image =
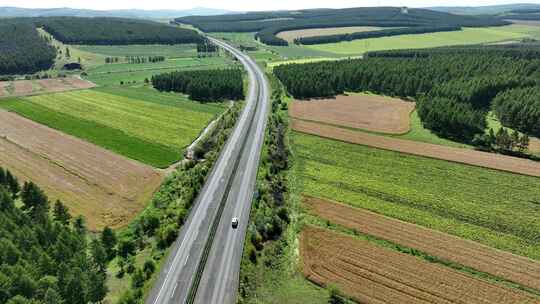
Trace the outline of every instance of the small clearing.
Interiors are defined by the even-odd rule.
[[[363,32],[380,30],[380,27],[360,26],[353,26],[351,27],[340,27],[322,28],[306,29],[286,31],[278,33],[277,36],[278,37],[285,40],[293,43],[294,39],[307,37],[322,36],[341,34],[348,34],[358,32]]]
[[[304,228],[300,238],[300,248],[304,275],[310,280],[320,285],[334,284],[345,293],[360,303],[398,303],[407,304],[438,303],[442,304],[459,303],[498,303],[513,304],[538,303],[538,300],[521,291],[513,290],[484,281],[440,265],[421,260],[413,256],[393,251],[369,242],[319,228],[309,226]]]
[[[24,181],[31,180],[43,188],[52,201],[59,199],[65,203],[73,214],[85,216],[90,230],[100,230],[106,225],[116,228],[126,225],[141,211],[161,182],[162,176],[151,167],[120,156],[114,153],[6,111],[0,110],[0,166],[7,168]]]
[[[405,222],[362,209],[352,207],[322,199],[311,197],[304,197],[303,201],[307,206],[310,212],[317,216],[348,228],[386,240],[404,246],[416,249],[437,257],[450,261],[524,285],[535,289],[540,290],[540,263],[531,259],[495,249],[470,241],[416,225]]]
[[[294,101],[290,108],[290,116],[294,118],[325,123],[334,125],[390,134],[402,134],[410,131],[410,113],[415,109],[415,103],[393,98],[374,95],[362,94],[357,94],[348,96],[340,95],[333,99],[316,99],[305,101]]]
[[[338,140],[351,143],[364,145],[382,149],[432,158],[499,170],[533,176],[540,177],[540,162],[536,162],[531,160],[492,153],[437,145],[370,134],[364,132],[351,130],[310,122],[293,119],[292,124],[293,129],[300,132]]]

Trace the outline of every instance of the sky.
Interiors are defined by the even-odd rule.
[[[312,8],[336,8],[370,6],[403,6],[416,7],[439,6],[472,6],[490,5],[514,3],[533,3],[540,4],[540,0],[535,1],[511,0],[477,0],[473,1],[467,0],[447,0],[443,1],[437,0],[254,0],[154,0],[150,1],[132,0],[0,0],[0,6],[11,6],[31,8],[46,8],[61,7],[82,8],[103,10],[114,9],[127,9],[131,8],[144,9],[186,9],[196,7],[206,7],[240,11],[263,10],[291,9]]]

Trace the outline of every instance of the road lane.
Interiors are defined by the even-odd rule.
[[[264,102],[260,104],[255,117],[259,123],[253,128],[248,136],[249,140],[249,150],[241,156],[240,164],[238,172],[234,177],[233,186],[228,195],[226,208],[220,221],[210,253],[205,267],[194,304],[232,304],[236,302],[239,279],[239,272],[244,245],[245,237],[248,225],[252,200],[263,142],[269,108],[269,89],[264,74],[252,60],[250,64],[257,72],[260,97]],[[237,229],[232,229],[231,222],[233,217],[239,218],[239,225]]]
[[[218,44],[232,52],[246,68],[249,78],[249,87],[245,108],[232,134],[226,144],[193,206],[189,216],[172,248],[168,258],[149,296],[146,300],[146,304],[171,303],[185,303],[190,288],[194,283],[198,267],[215,218],[218,212],[220,202],[226,202],[223,214],[229,216],[231,205],[227,197],[227,193],[236,193],[243,187],[235,182],[233,174],[240,175],[248,168],[250,172],[257,171],[261,140],[254,140],[252,129],[257,130],[257,134],[263,134],[267,116],[261,114],[261,108],[267,109],[268,92],[264,90],[266,83],[262,72],[249,57],[221,42],[210,38]],[[242,160],[245,154],[257,154],[256,165],[253,159],[249,163],[251,167],[246,167]],[[242,221],[238,231],[245,231],[248,223]],[[252,200],[243,200],[244,203],[250,204]],[[249,215],[249,208],[248,214],[243,216],[246,222]],[[241,153],[245,144],[245,153]],[[254,185],[254,179],[248,183]],[[251,196],[252,186],[249,196]],[[242,252],[240,247],[240,257]]]

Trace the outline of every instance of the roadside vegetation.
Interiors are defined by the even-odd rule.
[[[242,104],[236,103],[218,121],[210,133],[201,140],[194,160],[186,160],[170,175],[166,178],[161,187],[155,194],[147,208],[130,224],[128,228],[119,232],[118,254],[109,269],[108,285],[113,287],[107,298],[120,304],[136,303],[142,303],[145,294],[152,286],[153,274],[159,272],[159,265],[163,262],[169,248],[177,238],[178,233],[188,216],[192,206],[223,146],[234,126],[242,108]]]
[[[297,270],[297,250],[298,209],[299,199],[297,195],[297,180],[290,170],[292,163],[292,157],[289,140],[290,130],[288,126],[288,103],[283,94],[283,90],[279,82],[274,76],[268,75],[272,89],[271,101],[272,105],[257,180],[257,189],[250,216],[250,223],[248,227],[241,265],[239,295],[239,303],[258,303],[262,300],[266,303],[328,303],[328,292],[306,281]]]

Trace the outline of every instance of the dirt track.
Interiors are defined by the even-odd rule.
[[[305,197],[304,201],[310,212],[324,219],[349,228],[411,248],[417,249],[432,255],[470,267],[480,271],[492,274],[523,285],[540,290],[540,262],[488,247],[480,244],[416,225],[394,219],[365,210],[351,207],[317,198]]]
[[[536,162],[531,160],[497,154],[465,149],[444,146],[412,141],[381,136],[346,129],[293,119],[292,122],[292,128],[297,131],[351,143],[364,145],[389,150],[405,153],[450,161],[488,168],[511,172],[521,174],[540,177],[540,162]]]
[[[82,214],[86,217],[89,228],[93,230],[100,229],[106,225],[117,227],[125,225],[142,210],[155,190],[160,184],[162,176],[150,167],[122,157],[114,153],[31,121],[15,114],[0,110],[0,166],[6,167],[23,180],[32,180],[45,190],[51,199],[60,199],[67,204],[75,215]]]
[[[304,274],[310,280],[320,285],[335,284],[345,293],[361,303],[396,303],[403,304],[412,303],[416,304],[429,303],[445,304],[450,303],[500,303],[511,304],[540,303],[539,301],[523,292],[513,290],[484,281],[440,265],[431,263],[412,256],[381,247],[364,240],[354,239],[348,236],[322,229],[308,226],[304,228],[300,238],[300,249]]]
[[[415,103],[411,102],[407,102],[399,99],[373,95],[361,94],[363,95],[338,96],[334,99],[323,99],[304,101],[295,101],[291,104],[290,111],[290,116],[299,119],[325,123],[335,125],[391,134],[404,134],[410,130],[410,113],[415,109]]]

